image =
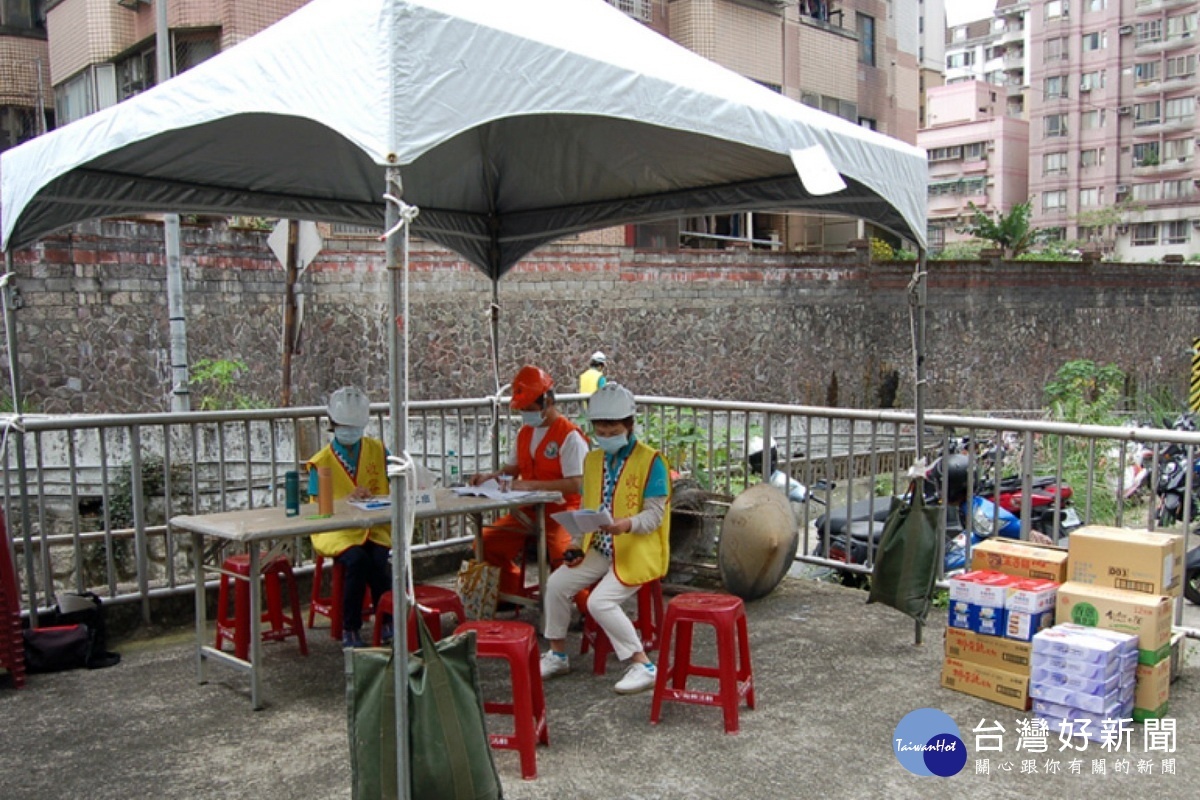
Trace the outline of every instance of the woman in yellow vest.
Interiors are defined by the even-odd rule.
[[[381,441],[363,435],[369,420],[369,399],[361,389],[348,385],[331,394],[327,411],[333,437],[331,442],[308,460],[309,496],[315,500],[319,490],[317,467],[329,467],[333,482],[333,499],[358,499],[388,494],[389,490],[386,468],[386,449]],[[373,598],[377,599],[391,588],[389,561],[391,545],[390,526],[382,525],[368,528],[344,529],[315,534],[311,537],[315,552],[328,558],[333,557],[344,569],[342,604],[344,647],[362,647],[362,610],[366,589],[370,587]]]
[[[564,564],[552,574],[547,582],[544,633],[551,647],[540,660],[543,679],[570,671],[565,648],[574,595],[596,583],[588,599],[588,613],[607,634],[619,659],[632,662],[613,690],[624,695],[652,689],[656,676],[655,667],[644,651],[640,636],[620,605],[635,594],[642,584],[665,576],[669,562],[669,467],[662,454],[637,440],[634,434],[635,406],[633,394],[619,384],[609,382],[592,395],[587,410],[598,448],[589,452],[584,463],[582,509],[609,511],[614,521],[585,536],[581,550],[568,551]]]

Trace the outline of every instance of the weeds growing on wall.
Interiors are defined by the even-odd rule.
[[[240,380],[247,371],[247,365],[238,359],[199,359],[192,367],[189,384],[198,391],[200,400],[197,410],[206,411],[230,409],[270,408],[271,404],[254,396],[240,391]]]

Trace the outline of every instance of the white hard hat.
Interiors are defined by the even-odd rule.
[[[636,406],[633,394],[629,390],[614,382],[609,382],[597,390],[588,401],[588,415],[590,422],[621,420],[634,416],[636,412]]]
[[[364,391],[354,386],[345,386],[335,391],[330,397],[327,410],[331,422],[341,425],[364,428],[368,425],[370,414],[369,406],[370,402],[368,397]]]
[[[590,363],[596,363],[605,364],[607,360],[606,355],[601,351],[595,351],[590,358]]]

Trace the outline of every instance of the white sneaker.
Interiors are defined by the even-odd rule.
[[[569,658],[564,654],[556,654],[555,651],[549,650],[542,657],[540,661],[540,675],[544,679],[568,673],[570,670]]]
[[[649,664],[633,663],[619,682],[614,685],[614,692],[621,694],[633,694],[645,691],[654,687],[657,675],[655,664]]]

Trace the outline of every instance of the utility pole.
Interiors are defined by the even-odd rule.
[[[172,412],[185,412],[190,410],[189,375],[187,349],[187,334],[181,261],[180,230],[180,218],[178,214],[171,213],[163,215],[165,257],[166,261],[172,394],[171,407]],[[156,24],[156,83],[162,83],[172,76],[172,51],[168,26],[167,0],[155,0]]]

